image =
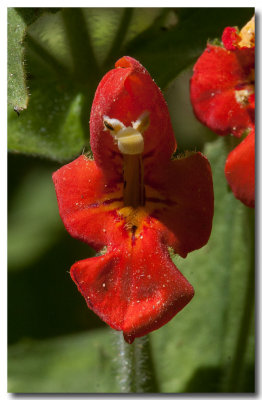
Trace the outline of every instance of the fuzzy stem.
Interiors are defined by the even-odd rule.
[[[149,339],[149,335],[137,339],[131,344],[125,343],[122,333],[118,335],[119,359],[120,363],[119,367],[120,375],[120,387],[122,393],[159,393],[151,352],[151,348]]]

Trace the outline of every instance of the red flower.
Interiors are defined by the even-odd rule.
[[[254,129],[243,141],[230,152],[227,158],[225,166],[225,174],[228,182],[236,198],[242,201],[246,206],[253,207],[255,206],[255,134]]]
[[[183,157],[170,160],[176,145],[167,106],[161,92],[143,66],[130,57],[122,57],[116,64],[116,68],[108,72],[98,86],[92,107],[90,125],[91,144],[94,160],[83,155],[54,173],[53,178],[55,184],[60,214],[66,228],[71,235],[86,242],[102,254],[96,257],[77,262],[71,267],[71,275],[90,308],[114,329],[123,331],[125,339],[130,343],[137,337],[145,335],[166,323],[190,301],[194,293],[194,289],[173,264],[169,254],[169,247],[184,258],[189,252],[201,247],[207,242],[210,235],[213,215],[213,192],[211,171],[207,159],[200,153],[188,153]]]
[[[225,135],[232,134],[237,137],[254,132],[255,122],[254,68],[255,64],[254,25],[254,18],[238,33],[236,28],[226,27],[222,36],[223,47],[209,44],[195,65],[190,87],[191,100],[196,117],[203,123],[219,135]],[[234,151],[234,157],[227,164],[226,176],[229,184],[237,198],[250,207],[254,207],[255,192],[254,188],[255,172],[255,149],[244,149],[247,143],[254,147],[254,135],[252,140],[244,141]],[[247,165],[251,174],[247,176],[246,171]],[[233,166],[233,160],[239,165]],[[250,156],[247,160],[245,153]]]

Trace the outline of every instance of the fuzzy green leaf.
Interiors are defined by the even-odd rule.
[[[36,8],[8,8],[8,102],[18,114],[22,111],[27,108],[29,99],[28,94],[28,90],[26,82],[26,63],[24,42],[27,26],[34,22],[40,15],[50,10],[57,13],[58,9]]]
[[[9,353],[10,360],[9,369],[9,381],[8,392],[33,393],[90,393],[117,392],[118,388],[117,379],[117,365],[114,360],[115,357],[112,337],[107,329],[89,334],[81,334],[58,338],[45,341],[32,341],[26,340],[19,344],[12,346]]]
[[[28,94],[25,80],[25,76],[24,63],[25,65],[24,50],[23,40],[25,34],[26,24],[22,18],[15,9],[9,7],[8,12],[8,101],[11,106],[18,112],[19,112],[27,108],[28,100]]]
[[[57,209],[56,198],[51,176],[54,169],[53,167],[46,168],[34,167],[22,180],[16,191],[15,195],[9,205],[8,232],[8,261],[10,269],[22,268],[31,265],[39,259],[61,235],[63,228]]]

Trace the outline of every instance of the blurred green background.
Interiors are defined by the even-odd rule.
[[[223,171],[226,158],[233,139],[219,138],[196,120],[192,111],[189,98],[189,81],[194,63],[205,47],[208,39],[220,38],[225,26],[243,26],[255,11],[251,8],[192,8],[176,9],[146,8],[128,9],[108,8],[64,9],[19,8],[8,10],[8,78],[9,82],[8,163],[8,284],[9,392],[76,392],[101,393],[121,391],[119,366],[118,335],[109,328],[88,308],[71,279],[68,272],[74,262],[94,255],[93,249],[70,237],[60,220],[51,174],[59,167],[89,149],[89,114],[95,90],[101,78],[121,55],[134,56],[145,66],[163,91],[168,104],[179,151],[200,149],[210,160],[214,176],[215,212],[212,235],[207,245],[202,249],[192,253],[185,259],[175,256],[174,263],[194,286],[196,294],[191,303],[168,324],[151,334],[153,358],[160,392],[254,392],[254,299],[253,210],[248,209],[235,199],[227,187]]]

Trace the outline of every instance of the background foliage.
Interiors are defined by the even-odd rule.
[[[61,164],[73,159],[89,147],[89,114],[95,90],[101,78],[121,55],[134,56],[146,67],[163,91],[167,100],[180,152],[189,149],[199,149],[209,157],[214,175],[215,211],[213,230],[209,243],[202,249],[192,253],[185,259],[175,256],[174,262],[195,288],[196,294],[192,302],[166,326],[151,334],[153,357],[160,392],[254,392],[254,272],[252,212],[235,199],[227,187],[223,172],[224,164],[232,139],[219,138],[196,121],[191,109],[189,98],[189,81],[194,63],[205,47],[208,39],[220,38],[225,26],[242,26],[252,15],[254,10],[250,8],[121,9],[113,8],[59,9],[17,8],[8,10],[8,73],[9,129],[8,136],[9,158],[9,227],[8,234],[9,276],[8,286],[9,302],[9,392],[120,392],[118,361],[117,334],[109,329],[95,314],[88,310],[83,299],[77,291],[68,273],[71,265],[77,260],[89,257],[94,253],[89,247],[73,239],[66,233],[59,217],[51,175]]]

